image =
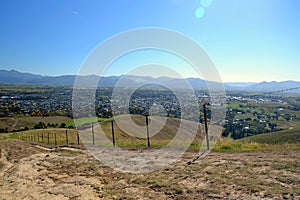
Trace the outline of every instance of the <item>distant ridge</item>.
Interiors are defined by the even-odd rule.
[[[250,86],[256,84],[256,82],[226,82],[223,84],[233,87],[245,87]]]
[[[19,72],[15,70],[0,70],[0,84],[25,84],[48,85],[73,85],[75,80],[77,75],[48,76],[44,76],[36,74],[27,73]],[[240,82],[224,83],[224,86],[227,91],[237,91],[260,92],[268,92],[284,90],[292,88],[300,87],[300,82],[289,80],[291,81],[286,81],[278,82],[274,81],[270,82],[252,83],[254,82]],[[173,85],[179,88],[182,84],[183,79],[164,77],[155,78],[148,76],[126,76],[125,85],[129,87],[149,82],[153,82],[154,83],[159,82],[168,85]],[[104,86],[115,86],[117,83],[123,76],[109,76],[107,77],[101,77],[99,85]],[[196,78],[188,78],[184,80],[187,80],[194,89],[207,89],[206,81],[202,79]],[[95,75],[90,75],[88,76],[81,76],[77,77],[78,78],[87,83],[97,84],[99,77]],[[287,91],[289,92],[300,93],[300,89]],[[211,82],[213,86],[213,84],[219,84]]]
[[[277,81],[268,82],[264,82],[266,81],[259,83],[255,84],[247,87],[247,90],[250,91],[261,91],[266,92],[279,91],[288,89],[293,88],[300,87],[300,82],[295,82],[297,81],[288,80],[290,81],[275,82]],[[300,89],[298,89],[298,92],[300,92]]]
[[[25,73],[19,72],[15,70],[9,70],[11,71],[5,70],[0,70],[0,83],[17,84],[25,84],[31,81],[32,80],[39,79],[43,77],[42,75],[38,75],[29,73]]]

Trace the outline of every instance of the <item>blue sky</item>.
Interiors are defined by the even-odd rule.
[[[223,81],[229,82],[238,81],[274,81],[293,80],[300,81],[300,1],[295,0],[146,0],[30,0],[1,0],[0,7],[0,69],[13,69],[21,71],[49,75],[75,74],[79,71],[80,66],[92,50],[99,44],[111,36],[130,29],[148,27],[161,27],[178,31],[190,37],[203,47],[214,62]],[[183,63],[170,56],[161,55],[157,52],[151,56],[157,61],[173,63],[182,75],[186,77],[192,77],[196,75]],[[136,59],[131,55],[127,58],[118,62],[108,70],[106,75],[117,75],[125,72],[133,66],[129,59]],[[146,56],[150,52],[144,52]],[[164,61],[160,58],[164,56]]]

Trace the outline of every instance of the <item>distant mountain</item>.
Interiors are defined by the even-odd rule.
[[[42,78],[44,76],[38,75],[27,73],[23,73],[13,70],[8,71],[6,70],[0,70],[0,83],[15,84],[26,84],[30,81],[34,81],[33,80]]]
[[[28,84],[34,84],[51,85],[73,85],[76,78],[76,76],[74,75],[65,75],[61,76],[48,76],[42,77],[38,79],[28,81]],[[98,79],[98,77],[94,75],[88,75],[90,76],[78,77],[82,79],[82,81],[94,83],[97,83]]]
[[[20,72],[13,70],[7,71],[9,70],[0,70],[0,84],[35,84],[40,85],[38,84],[45,85],[73,85],[76,77],[75,75],[71,75],[53,76],[45,76],[27,73]],[[91,76],[93,75],[89,76],[81,77],[89,81],[94,80],[98,80],[98,76]]]
[[[151,83],[150,85],[157,87],[157,83],[168,86],[173,86],[177,88],[183,88],[186,80],[193,88],[198,89],[207,89],[207,81],[197,78],[178,79],[178,78],[163,77],[155,78],[148,76],[113,76],[103,77],[99,78],[99,77],[95,75],[83,76],[69,75],[57,76],[44,76],[35,74],[25,73],[20,72],[13,70],[0,70],[0,84],[33,84],[40,85],[38,84],[47,85],[73,85],[76,78],[82,82],[87,85],[94,85],[98,84],[102,86],[115,86],[121,79],[122,83],[122,86],[132,87],[138,85],[138,84],[142,85],[146,83]],[[232,91],[267,92],[278,91],[283,90],[287,90],[293,88],[299,87],[299,89],[295,90],[291,90],[291,92],[300,92],[300,82],[292,81],[288,81],[278,82],[275,81],[271,82],[263,82],[259,83],[247,82],[230,82],[224,83],[225,90]],[[220,84],[215,82],[209,82],[210,87],[214,87]]]
[[[191,78],[185,79],[187,80],[182,79],[166,77],[155,78],[148,76],[117,76],[101,77],[99,80],[99,77],[94,75],[84,76],[67,75],[59,76],[44,76],[18,72],[14,70],[9,71],[5,70],[0,70],[0,84],[34,84],[39,85],[37,84],[48,85],[73,85],[76,78],[82,82],[88,85],[96,85],[100,80],[99,85],[104,86],[114,86],[121,80],[123,86],[131,87],[135,86],[139,84],[152,83],[153,86],[159,83],[163,85],[172,86],[179,88],[184,87],[184,82],[182,81],[187,81],[193,88],[202,89],[206,89],[206,82],[201,79]]]
[[[263,82],[248,86],[243,89],[246,89],[248,91],[256,91],[265,92],[282,91],[287,90],[294,88],[299,88],[295,90],[290,90],[293,92],[300,92],[300,82],[293,81],[289,80],[291,81],[275,82],[277,81],[267,82]]]
[[[250,86],[256,84],[256,82],[225,82],[224,84],[228,86],[235,87],[245,87]]]

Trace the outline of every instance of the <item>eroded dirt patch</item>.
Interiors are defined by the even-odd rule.
[[[148,173],[136,174],[122,173],[111,169],[89,155],[87,151],[82,149],[78,150],[65,148],[49,149],[48,147],[40,148],[35,145],[16,140],[0,141],[0,146],[5,159],[1,157],[2,169],[1,167],[0,199],[300,199],[299,187],[300,183],[300,151],[258,151],[235,153],[212,153],[203,159],[189,165],[185,164],[196,155],[190,152],[186,153],[183,158],[172,165],[160,170]]]

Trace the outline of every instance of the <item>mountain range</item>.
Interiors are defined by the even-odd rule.
[[[19,72],[15,70],[0,70],[0,84],[24,84],[47,85],[73,85],[76,78],[77,75],[48,76],[46,76],[35,74]],[[156,83],[158,82],[163,84],[176,86],[180,88],[182,84],[183,79],[164,77],[155,78],[148,76],[126,76],[125,80],[123,76],[115,76],[101,77],[100,82],[98,83],[99,77],[95,75],[89,75],[87,76],[77,76],[80,79],[88,84],[91,83],[96,83],[102,86],[115,86],[122,77],[123,79],[123,84],[129,87],[134,86],[138,84],[149,83],[149,82]],[[258,83],[252,82],[225,82],[224,86],[227,91],[240,91],[259,92],[263,92],[286,91],[296,93],[300,93],[300,82],[289,80],[291,81],[286,81],[278,82],[274,81],[270,82],[262,82]],[[207,89],[206,82],[205,80],[197,78],[187,78],[186,81],[195,89]],[[217,83],[210,82],[212,85]]]

